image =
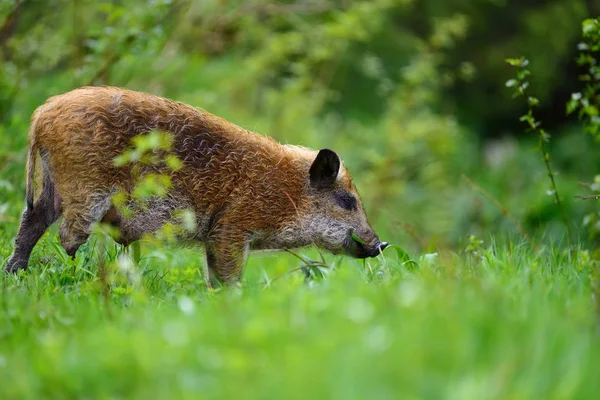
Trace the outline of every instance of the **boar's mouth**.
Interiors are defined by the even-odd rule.
[[[388,242],[382,242],[378,240],[374,242],[374,244],[370,245],[365,242],[361,239],[355,234],[351,233],[350,237],[349,244],[346,248],[347,253],[352,256],[356,258],[363,258],[376,257],[388,246]]]

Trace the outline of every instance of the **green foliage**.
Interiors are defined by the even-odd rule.
[[[570,100],[567,104],[567,113],[571,114],[578,110],[578,117],[583,120],[586,130],[598,141],[600,141],[600,68],[599,62],[600,46],[600,19],[586,19],[582,24],[582,30],[583,42],[578,45],[580,52],[576,63],[586,71],[578,77],[585,85],[583,92],[579,92],[573,93]]]
[[[527,95],[527,89],[529,86],[528,76],[532,74],[528,68],[529,60],[522,57],[517,59],[507,59],[506,62],[517,69],[516,79],[512,79],[506,82],[507,87],[515,87],[514,97],[523,96],[526,100],[528,110],[526,114],[520,117],[520,121],[527,123],[528,131],[537,134],[538,138],[538,146],[546,169],[550,184],[550,188],[547,192],[548,195],[553,195],[555,199],[563,219],[567,233],[567,238],[570,245],[572,242],[572,238],[570,230],[569,222],[565,213],[561,199],[556,185],[555,174],[550,165],[550,155],[546,148],[547,144],[550,140],[550,135],[545,129],[541,128],[541,121],[536,120],[533,112],[534,108],[539,106],[539,100],[535,97]]]
[[[361,261],[318,253],[315,249],[249,255],[244,287],[209,291],[202,272],[204,262],[200,249],[183,247],[173,239],[192,233],[196,224],[192,211],[179,209],[155,236],[128,250],[114,243],[115,230],[101,224],[72,261],[61,248],[54,226],[34,249],[30,271],[0,279],[0,398],[149,398],[243,397],[280,398],[597,398],[600,348],[596,332],[600,305],[598,254],[592,246],[600,231],[596,203],[572,201],[599,158],[592,135],[582,135],[578,127],[552,127],[552,142],[537,121],[554,94],[569,86],[570,72],[562,69],[572,54],[587,7],[584,1],[517,2],[450,0],[395,0],[319,2],[227,1],[25,1],[0,3],[0,268],[9,257],[23,204],[28,121],[33,110],[48,97],[84,84],[113,84],[166,96],[200,107],[283,142],[338,150],[352,174],[371,221],[381,239],[392,243],[380,258]],[[114,160],[119,168],[130,168],[138,184],[114,196],[113,203],[127,216],[151,206],[152,199],[167,195],[172,175],[184,166],[171,152],[171,136],[153,131],[134,140],[131,149]],[[584,41],[578,61],[585,69],[586,88],[568,106],[593,128],[597,95],[597,19],[584,22]],[[526,54],[531,63],[513,59],[517,77],[506,84],[526,100],[528,111],[521,119],[538,134],[482,141],[504,130],[518,106],[500,86],[507,73],[502,62],[506,54]],[[554,187],[548,193],[548,153],[553,154],[551,176],[560,188],[565,215],[584,224],[571,224],[579,243],[566,250],[560,211],[542,194],[559,195]],[[506,211],[522,224],[539,248],[528,247]],[[502,207],[479,195],[473,186],[481,185]],[[545,163],[530,150],[538,141]],[[595,182],[589,186],[592,196],[599,192]],[[539,93],[539,101],[525,93]]]
[[[40,2],[15,1],[12,8],[0,9],[0,22],[2,29],[0,36],[0,62],[4,66],[0,70],[0,121],[4,121],[12,114],[22,92],[26,90],[46,97],[48,93],[55,93],[79,86],[105,83],[111,80],[111,72],[115,65],[126,70],[137,61],[138,55],[158,52],[164,44],[167,18],[178,7],[169,0],[155,0],[149,8],[141,6],[143,2],[137,2],[134,7],[130,3],[83,0],[68,1],[58,0],[45,0]],[[39,84],[41,76],[61,70],[70,72],[60,82],[48,82],[49,88],[32,88],[32,82]]]
[[[114,166],[121,167],[131,163],[154,164],[167,163],[175,169],[179,169],[181,165],[180,161],[176,159],[176,156],[172,154],[164,154],[172,149],[173,141],[172,135],[166,132],[152,131],[146,134],[135,136],[132,140],[132,148],[114,158]]]
[[[600,212],[596,211],[586,215],[583,220],[583,225],[587,230],[590,240],[597,241],[600,237]],[[588,199],[600,199],[600,175],[595,175],[593,183],[583,185],[589,190],[590,194],[579,196],[579,198]],[[596,254],[600,259],[600,253]]]
[[[585,251],[570,253],[549,247],[535,254],[520,246],[479,245],[479,258],[442,254],[410,272],[389,252],[386,269],[368,282],[369,270],[353,260],[344,260],[330,274],[306,282],[301,270],[275,278],[278,259],[291,266],[299,262],[289,255],[265,256],[251,260],[246,288],[213,293],[203,289],[194,254],[175,248],[163,254],[163,261],[150,250],[138,269],[122,255],[108,248],[107,260],[115,260],[109,302],[105,302],[102,283],[95,268],[66,272],[58,259],[41,262],[34,273],[3,278],[0,302],[0,371],[5,380],[0,389],[1,398],[106,397],[137,398],[194,398],[198,397],[295,398],[399,397],[433,399],[456,397],[464,399],[497,398],[596,398],[599,387],[597,316],[590,300],[593,288],[591,275],[598,267]]]
[[[183,163],[173,152],[173,135],[167,132],[151,131],[146,134],[136,136],[132,139],[131,148],[114,158],[114,165],[120,168],[128,168],[135,185],[131,188],[123,188],[113,195],[112,202],[120,214],[128,218],[132,218],[152,207],[152,201],[169,197],[172,186],[172,173],[183,169]],[[148,237],[147,240],[154,239],[174,243],[178,237],[187,236],[194,236],[197,226],[194,212],[183,205],[171,213],[169,220],[165,222],[159,230]],[[118,231],[112,237],[118,237]]]
[[[410,242],[409,248],[424,249],[432,244],[458,246],[467,233],[479,235],[507,224],[503,215],[493,205],[480,203],[475,193],[459,179],[463,173],[477,182],[491,182],[485,187],[521,221],[528,232],[559,240],[564,233],[554,227],[560,213],[548,207],[538,194],[547,188],[539,177],[545,173],[526,148],[492,142],[489,153],[478,152],[484,144],[477,138],[490,134],[478,125],[466,125],[462,106],[470,104],[468,112],[484,119],[499,107],[511,109],[516,106],[502,100],[503,93],[493,90],[498,99],[471,101],[482,85],[497,88],[505,71],[498,69],[496,53],[507,53],[519,43],[533,43],[540,49],[529,53],[536,78],[547,90],[550,57],[564,57],[564,52],[543,51],[551,29],[552,43],[562,48],[572,35],[568,15],[577,17],[582,11],[581,1],[542,6],[460,1],[353,1],[341,3],[202,2],[155,2],[151,8],[141,1],[113,2],[46,0],[43,10],[32,2],[21,2],[19,8],[6,5],[1,11],[6,19],[13,14],[15,23],[3,36],[0,103],[4,101],[0,115],[0,165],[6,165],[0,186],[2,218],[16,223],[20,209],[28,120],[32,111],[46,98],[86,83],[113,84],[167,96],[201,107],[241,125],[288,143],[337,149],[352,172],[374,224],[396,243]],[[563,192],[565,212],[575,219],[581,219],[593,206],[576,204],[569,200],[579,189],[570,183],[585,179],[571,167],[564,169],[557,163],[557,182]],[[515,26],[526,27],[527,41],[499,35],[483,21],[514,16],[513,9],[524,11]],[[554,157],[569,164],[572,146],[560,145],[571,140],[556,132]],[[598,158],[588,145],[580,144],[586,151],[586,162],[594,163]],[[118,161],[125,164],[142,156],[130,152]],[[180,167],[179,163],[167,155],[165,160],[172,170]],[[483,40],[485,49],[472,42]],[[519,29],[515,35],[523,39],[524,32]],[[478,58],[480,53],[488,55],[485,61]],[[566,20],[558,25],[556,15]],[[473,48],[477,57],[464,49]],[[564,79],[549,79],[556,84]]]
[[[598,143],[600,139],[600,118],[599,114],[600,104],[600,71],[598,55],[600,51],[600,19],[585,19],[582,24],[582,33],[583,41],[578,46],[580,53],[576,63],[586,71],[579,78],[586,85],[582,92],[573,93],[570,100],[566,106],[568,115],[578,111],[578,115],[584,126],[585,130],[591,134]],[[600,213],[596,210],[584,216],[583,225],[587,230],[589,238],[597,242],[600,231]],[[592,184],[581,184],[589,189],[590,194],[576,197],[583,199],[598,199],[600,176],[596,175]],[[600,259],[600,253],[596,250],[593,256]]]

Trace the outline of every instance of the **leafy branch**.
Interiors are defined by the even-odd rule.
[[[580,81],[585,82],[585,89],[581,92],[573,93],[567,105],[567,113],[572,114],[578,111],[578,116],[584,123],[585,129],[598,141],[600,141],[600,68],[598,56],[600,52],[600,19],[585,19],[582,24],[582,31],[583,41],[577,46],[580,52],[576,60],[577,64],[581,67],[585,69],[585,73],[579,76]]]
[[[550,155],[547,149],[547,145],[550,141],[550,135],[545,129],[541,128],[541,122],[535,118],[533,110],[539,105],[539,101],[536,97],[529,95],[527,91],[529,84],[528,77],[531,73],[527,67],[530,61],[523,57],[513,59],[507,59],[506,62],[517,69],[516,77],[507,81],[506,86],[515,90],[513,97],[525,97],[528,109],[527,113],[520,117],[520,121],[527,123],[527,132],[533,132],[537,134],[538,138],[538,149],[540,150],[549,179],[551,188],[549,194],[554,196],[567,231],[569,243],[573,243],[569,224],[557,187],[554,173],[550,165]]]

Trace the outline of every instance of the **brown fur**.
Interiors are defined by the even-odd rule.
[[[335,181],[322,187],[311,183],[309,172],[318,153],[306,148],[282,145],[271,139],[243,129],[209,113],[181,103],[143,93],[112,87],[84,87],[49,99],[33,113],[29,137],[27,207],[24,212],[14,254],[6,268],[11,271],[26,268],[30,252],[47,227],[63,215],[59,237],[68,254],[73,256],[81,244],[87,240],[92,225],[102,219],[120,227],[123,244],[140,239],[141,235],[158,229],[162,223],[169,220],[174,210],[186,207],[195,211],[199,229],[192,238],[205,243],[208,265],[220,280],[228,282],[239,279],[247,249],[275,249],[298,247],[314,243],[335,252],[346,251],[358,256],[378,254],[381,244],[368,223],[350,176],[342,165],[335,173]],[[170,132],[174,137],[174,152],[183,162],[184,168],[172,174],[173,187],[166,199],[156,199],[151,208],[131,218],[123,218],[111,204],[111,196],[119,190],[131,190],[135,182],[131,167],[115,167],[113,159],[131,147],[131,139],[153,130]],[[358,208],[351,212],[338,206],[332,196],[338,192],[350,193],[358,199]],[[43,181],[41,193],[35,201],[33,187],[37,153],[41,159]],[[368,245],[361,249],[349,240],[344,230],[356,232]]]

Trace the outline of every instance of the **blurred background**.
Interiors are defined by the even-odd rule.
[[[317,148],[328,147],[339,152],[353,175],[371,220],[383,238],[419,252],[436,246],[463,247],[471,234],[484,239],[492,235],[518,239],[523,237],[504,213],[508,210],[531,237],[559,242],[566,240],[565,228],[550,189],[535,133],[527,133],[518,118],[528,109],[523,99],[514,99],[504,83],[516,74],[504,59],[523,56],[530,60],[530,91],[541,100],[535,114],[552,137],[548,147],[559,190],[573,234],[581,241],[595,240],[597,201],[574,199],[586,191],[578,182],[591,182],[599,171],[598,145],[575,118],[566,116],[565,104],[582,86],[577,59],[583,19],[600,15],[599,0],[410,0],[328,1],[120,0],[0,0],[0,233],[13,237],[24,202],[26,141],[30,114],[49,97],[85,85],[116,85],[172,98],[207,110],[244,127],[271,136],[280,141]],[[504,211],[463,178],[463,174],[503,204]]]

